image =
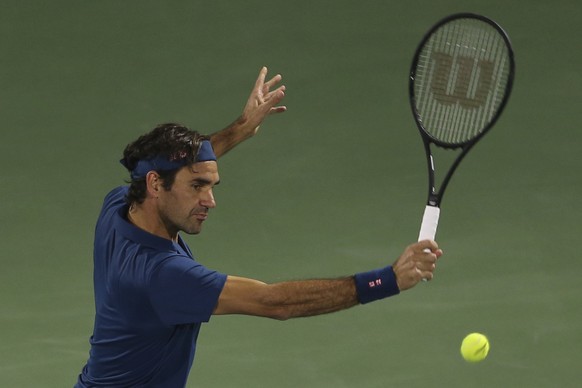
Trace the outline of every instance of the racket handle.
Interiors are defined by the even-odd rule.
[[[438,224],[440,212],[440,208],[439,207],[427,205],[425,208],[420,231],[418,241],[425,240],[434,240],[436,235]]]

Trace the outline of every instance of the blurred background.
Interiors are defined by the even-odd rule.
[[[495,0],[324,1],[197,1],[175,0],[28,1],[2,0],[0,14],[0,160],[3,167],[0,189],[0,387],[71,387],[86,361],[93,324],[92,263],[93,229],[104,195],[128,177],[118,161],[126,144],[161,122],[178,121],[207,134],[226,126],[239,115],[262,65],[285,77],[287,113],[268,118],[259,134],[219,161],[222,183],[215,193],[218,203],[200,236],[185,238],[202,263],[219,271],[268,281],[342,276],[391,264],[417,236],[426,198],[425,154],[409,108],[407,86],[409,67],[416,46],[429,27],[448,14],[467,11],[488,15],[505,27],[514,44],[517,66],[515,86],[507,108],[494,129],[469,154],[454,177],[444,199],[437,241],[445,251],[434,280],[391,299],[326,316],[282,322],[239,316],[215,317],[202,330],[188,387],[576,387],[582,377],[578,349],[582,339],[582,316],[579,247],[581,132],[576,126],[582,92],[580,41],[582,5],[578,0],[511,2]],[[485,333],[491,340],[490,356],[481,364],[469,365],[458,354],[462,338],[473,330]]]

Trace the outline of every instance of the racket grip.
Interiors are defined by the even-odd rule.
[[[440,212],[440,208],[439,207],[427,205],[425,208],[420,231],[418,241],[427,240],[434,240],[436,235],[438,224]]]

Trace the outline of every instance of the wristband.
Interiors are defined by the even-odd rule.
[[[365,304],[377,300],[389,297],[400,293],[392,266],[389,266],[384,268],[356,274],[354,277],[358,300],[361,304]]]

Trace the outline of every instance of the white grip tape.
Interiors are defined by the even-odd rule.
[[[419,235],[418,241],[427,240],[434,240],[436,235],[438,224],[440,212],[440,208],[438,207],[427,205],[424,212],[422,223]]]

